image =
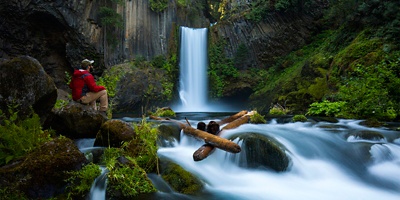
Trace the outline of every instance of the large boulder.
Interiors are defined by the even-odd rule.
[[[40,63],[34,58],[27,56],[22,56],[7,60],[1,60],[0,65],[0,110],[7,110],[9,105],[19,105],[19,112],[20,116],[28,115],[31,111],[31,107],[41,118],[42,122],[44,122],[48,114],[55,104],[57,97],[57,89],[52,79],[44,70]]]
[[[66,171],[76,171],[81,169],[83,165],[88,162],[83,154],[77,147],[72,140],[64,137],[65,138],[59,138],[49,141],[33,152],[25,157],[22,161],[7,165],[0,168],[0,188],[11,188],[21,192],[30,199],[45,199],[56,196],[63,193],[67,183],[65,181],[70,176]]]
[[[67,105],[59,109],[53,109],[52,114],[46,122],[44,126],[45,129],[51,129],[55,130],[57,134],[65,136],[72,139],[83,138],[95,138],[97,133],[100,129],[101,125],[108,119],[99,112],[93,109],[89,106],[78,103],[72,101]]]
[[[167,76],[163,70],[149,67],[144,69],[140,69],[136,68],[132,70],[126,72],[119,82],[117,84],[117,90],[116,94],[117,98],[114,99],[114,104],[113,111],[117,113],[139,113],[141,117],[141,115],[150,110],[154,110],[158,107],[162,107],[167,97],[164,95],[166,92],[163,86],[163,82]]]
[[[279,143],[273,139],[261,134],[253,133],[245,133],[230,139],[233,140],[237,138],[243,141],[242,147],[242,151],[240,156],[240,160],[239,162],[241,167],[252,168],[262,168],[271,169],[278,172],[286,171],[290,164],[290,157],[286,154],[284,146]]]

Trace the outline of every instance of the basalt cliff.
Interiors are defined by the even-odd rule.
[[[185,3],[173,0],[167,1],[162,10],[152,9],[151,1],[135,0],[118,1],[104,0],[70,0],[66,1],[56,0],[11,0],[0,2],[0,58],[7,59],[22,55],[30,56],[38,60],[46,71],[54,81],[58,89],[69,91],[67,83],[68,76],[84,57],[96,60],[94,75],[100,76],[104,70],[121,63],[134,60],[138,58],[149,60],[159,55],[164,56],[172,54],[179,54],[179,26],[195,27],[209,27],[210,46],[223,40],[224,45],[221,53],[227,58],[239,60],[233,65],[239,70],[245,70],[253,68],[267,68],[274,63],[277,58],[294,50],[307,43],[310,38],[318,28],[318,20],[325,5],[322,0],[311,12],[272,12],[264,16],[262,21],[249,20],[246,13],[252,12],[251,1],[207,1],[191,0]],[[228,81],[220,98],[240,99],[245,102],[251,94],[257,81],[246,78]],[[239,59],[237,55],[244,47],[247,53]]]

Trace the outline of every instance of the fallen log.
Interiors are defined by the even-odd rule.
[[[216,147],[209,143],[207,145],[207,143],[203,145],[197,150],[193,153],[193,157],[194,161],[200,161],[206,158],[211,154],[214,152],[215,148]],[[249,113],[248,114],[246,110],[246,114],[245,114],[233,121],[228,124],[224,127],[222,129],[218,134],[218,136],[225,130],[227,130],[239,127],[241,125],[248,122],[250,120],[250,116],[254,114],[255,112],[253,111]]]
[[[239,145],[229,140],[206,132],[201,130],[196,129],[183,123],[179,121],[167,118],[164,119],[159,117],[154,116],[150,116],[151,119],[165,121],[173,122],[178,124],[178,125],[183,131],[186,134],[205,141],[205,143],[212,144],[213,146],[232,153],[237,153],[241,151],[241,149]]]
[[[220,126],[224,124],[229,123],[243,116],[249,112],[245,110],[243,110],[239,112],[234,115],[231,116],[223,119],[219,121],[216,122],[220,125]]]

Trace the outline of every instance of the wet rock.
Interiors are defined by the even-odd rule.
[[[94,146],[112,147],[121,147],[122,143],[123,142],[132,140],[136,135],[136,134],[132,126],[128,123],[121,120],[116,119],[112,119],[107,121],[101,126],[99,131],[96,136],[96,139],[94,143]]]
[[[229,139],[233,140],[237,138],[243,141],[242,147],[242,151],[240,154],[240,160],[239,162],[241,167],[252,168],[266,168],[271,169],[278,172],[284,171],[288,168],[290,163],[290,159],[286,153],[284,146],[275,141],[271,138],[255,133],[247,133]]]
[[[190,173],[182,168],[182,167],[174,163],[170,162],[166,160],[161,160],[160,166],[161,170],[161,175],[164,180],[176,191],[183,194],[190,194],[192,195],[200,192],[203,188],[203,183],[198,179]]]
[[[157,143],[158,146],[164,147],[168,147],[172,146],[172,142],[176,141],[180,141],[180,136],[181,130],[177,124],[176,123],[172,123],[167,122],[160,124],[158,127],[159,133]]]
[[[381,133],[375,131],[363,130],[359,130],[361,131],[357,131],[350,134],[349,137],[353,136],[356,139],[373,140],[378,141],[385,138],[384,137]]]

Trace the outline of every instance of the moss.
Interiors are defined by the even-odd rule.
[[[262,115],[257,112],[254,113],[256,114],[251,115],[250,118],[250,122],[254,124],[265,124],[266,122],[266,121],[263,115]]]
[[[293,115],[292,121],[295,122],[306,122],[308,119],[303,115],[295,115],[294,117]]]
[[[127,157],[129,161],[125,164],[120,163],[112,167],[110,166],[107,168],[111,169],[108,174],[107,195],[109,197],[115,197],[118,199],[122,199],[131,198],[136,196],[140,194],[152,193],[157,191],[152,183],[148,178],[146,172],[136,164],[134,160],[128,157]]]
[[[122,149],[116,148],[107,148],[104,154],[103,161],[109,171],[107,175],[108,179],[107,190],[107,194],[108,198],[125,199],[134,197],[140,194],[156,192],[156,189],[148,178],[146,172],[139,166],[134,158],[127,156],[125,156],[126,152]]]
[[[158,108],[154,114],[153,115],[161,117],[175,117],[176,115],[176,114],[171,108],[167,107],[162,107],[164,108]]]
[[[81,170],[68,172],[68,173],[71,176],[65,181],[69,183],[69,185],[67,188],[67,193],[68,199],[80,199],[85,198],[88,193],[90,190],[94,180],[100,175],[101,171],[99,166],[95,164],[91,163],[82,168]]]
[[[190,173],[188,172],[178,165],[173,163],[169,163],[165,170],[162,174],[162,178],[176,191],[180,193],[187,194],[195,194],[199,192],[203,187],[202,183],[194,176]]]
[[[333,62],[333,66],[337,66],[342,69],[346,69],[359,63],[360,62],[365,62],[371,59],[371,58],[378,57],[380,58],[380,56],[376,56],[372,57],[371,52],[379,52],[383,50],[382,45],[383,45],[381,40],[377,38],[369,39],[368,36],[369,34],[367,30],[362,32],[346,47],[341,50],[334,58]],[[372,63],[376,63],[375,59]]]

